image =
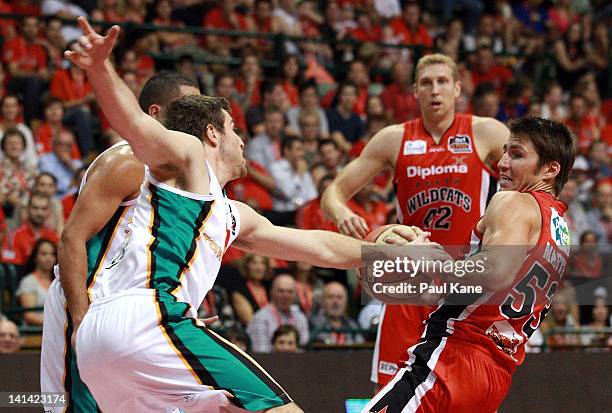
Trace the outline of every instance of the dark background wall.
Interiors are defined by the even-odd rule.
[[[612,411],[612,353],[567,353],[529,354],[524,364],[516,372],[510,392],[499,413],[600,413]],[[373,387],[369,380],[371,352],[367,351],[330,352],[278,355],[259,355],[255,357],[307,413],[344,413],[344,400],[348,398],[366,398],[371,396]],[[39,371],[39,353],[25,353],[13,355],[0,355],[0,391],[38,391]],[[0,409],[0,412],[14,412],[18,413],[41,412],[42,409]]]

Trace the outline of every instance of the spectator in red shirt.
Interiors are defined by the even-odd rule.
[[[395,35],[399,40],[401,44],[412,45],[416,46],[419,45],[430,49],[432,45],[432,39],[424,25],[419,22],[421,13],[419,4],[411,1],[404,6],[401,17],[397,17],[391,20],[390,25]]]
[[[577,138],[577,151],[586,156],[593,141],[599,140],[600,134],[600,130],[598,124],[598,120],[596,116],[588,112],[586,102],[583,96],[578,94],[575,94],[570,97],[569,106],[569,115],[564,124],[571,129]]]
[[[350,63],[347,75],[347,81],[353,84],[356,88],[357,98],[352,108],[353,112],[361,116],[365,115],[365,108],[369,90],[370,79],[367,67],[363,61],[355,60]],[[322,99],[321,104],[324,107],[331,107],[339,98],[338,94],[339,88],[330,92]]]
[[[291,106],[297,106],[299,103],[299,94],[298,85],[301,81],[300,65],[298,56],[294,54],[288,54],[283,60],[281,66],[281,72],[280,76],[282,80],[282,86],[286,93]]]
[[[21,265],[25,264],[32,251],[33,246],[38,239],[44,238],[49,240],[56,244],[59,242],[59,236],[55,232],[43,226],[50,212],[51,201],[49,197],[38,194],[33,194],[30,198],[28,206],[28,220],[5,238],[2,248],[1,261],[14,264]]]
[[[260,92],[263,73],[258,56],[252,53],[244,56],[239,75],[236,79],[235,85],[237,90],[241,96],[241,104],[244,111],[246,112],[250,107],[259,105],[261,102],[261,94]]]
[[[511,81],[513,76],[511,71],[502,65],[496,64],[493,52],[489,45],[482,44],[477,51],[475,67],[472,71],[472,77],[473,87],[477,88],[479,84],[487,82],[492,84],[500,95],[502,93],[507,83]]]
[[[238,12],[236,8],[238,4],[235,0],[224,0],[219,2],[219,5],[208,12],[204,17],[202,23],[203,27],[209,29],[219,29],[248,31],[255,30],[254,22],[250,16],[246,16]],[[232,50],[240,50],[254,42],[254,38],[242,37],[232,37],[212,35],[206,35],[206,41],[205,48],[214,54],[225,56],[230,55]]]
[[[162,50],[171,50],[180,47],[196,43],[193,35],[186,33],[165,31],[157,30],[156,34]],[[151,23],[161,26],[182,27],[184,26],[183,22],[171,19],[173,8],[171,0],[159,0],[155,7],[156,16]]]
[[[270,33],[277,32],[277,22],[275,22],[272,16],[273,4],[271,0],[256,0],[254,5],[253,22],[259,33]],[[255,49],[264,54],[270,51],[273,46],[273,42],[269,40],[261,38],[262,39],[257,39],[254,45]]]
[[[47,68],[47,56],[44,47],[37,43],[37,37],[40,25],[38,17],[28,16],[23,19],[20,36],[15,37],[4,44],[2,59],[7,64],[11,79],[8,89],[23,95],[25,121],[29,124],[34,119],[39,119],[41,115],[41,108],[40,99],[49,75]]]
[[[37,153],[40,155],[52,152],[52,144],[54,137],[66,129],[62,122],[64,115],[64,106],[62,101],[55,97],[51,96],[45,100],[44,107],[44,121],[35,132],[35,137]],[[73,159],[81,159],[81,154],[76,143],[72,146],[71,155]]]
[[[357,27],[352,29],[349,34],[350,37],[361,42],[378,42],[382,41],[382,29],[380,25],[373,25],[371,14],[363,12],[357,12]]]
[[[391,71],[393,82],[384,89],[380,96],[389,118],[398,123],[404,122],[420,116],[420,110],[412,89],[412,68],[408,63],[400,61],[394,64]]]
[[[50,94],[62,101],[66,109],[63,121],[72,127],[76,136],[81,153],[85,156],[89,156],[96,151],[96,146],[93,135],[93,117],[91,111],[91,106],[95,101],[92,87],[85,75],[84,71],[74,64],[70,64],[69,68],[57,71],[53,77],[50,87]]]
[[[299,208],[296,214],[296,226],[301,229],[306,229],[310,230],[315,229],[338,232],[336,225],[324,215],[320,205],[321,199],[320,194],[318,197],[306,203]],[[318,184],[318,193],[323,194],[335,177],[331,175],[328,175],[321,178]]]
[[[51,72],[62,69],[64,64],[63,53],[66,47],[66,41],[63,36],[62,31],[62,21],[58,18],[54,16],[50,16],[46,19],[45,26],[45,39],[38,39],[39,44],[45,47],[46,50],[49,57]]]
[[[246,119],[243,111],[239,104],[236,101],[236,97],[237,93],[235,88],[234,79],[232,75],[228,73],[223,73],[215,77],[215,89],[216,95],[227,99],[230,103],[232,117],[236,125],[243,133],[247,131]]]

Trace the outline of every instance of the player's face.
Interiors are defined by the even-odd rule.
[[[221,137],[220,144],[221,156],[230,169],[230,174],[232,180],[246,175],[246,161],[243,154],[244,147],[244,143],[236,131],[234,121],[227,111],[223,110],[225,119],[224,122],[224,131]]]
[[[419,103],[421,111],[424,117],[430,116],[435,117],[440,117],[445,116],[454,111],[455,104],[455,99],[459,97],[461,89],[460,82],[454,80],[451,68],[444,64],[435,64],[426,67],[421,71],[415,85],[414,91],[415,96]]]
[[[527,139],[520,139],[512,135],[508,142],[504,147],[504,153],[498,164],[500,172],[500,177],[499,181],[501,190],[511,190],[518,191],[527,190],[543,180],[543,171],[538,166],[538,156],[532,142]]]

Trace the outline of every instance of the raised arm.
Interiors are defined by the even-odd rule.
[[[61,281],[69,311],[73,320],[75,331],[88,308],[89,304],[86,288],[86,279],[88,273],[86,243],[90,238],[104,227],[114,214],[121,203],[137,194],[144,175],[144,167],[134,156],[127,146],[112,151],[112,156],[98,159],[92,170],[88,174],[87,183],[78,197],[74,208],[64,228],[58,248],[58,255]],[[118,151],[123,151],[123,153],[113,153]],[[112,187],[109,182],[113,183]]]
[[[79,43],[74,46],[74,50],[65,52],[65,56],[73,63],[85,70],[94,90],[98,104],[115,130],[129,142],[136,156],[151,168],[158,179],[173,177],[173,171],[181,171],[195,159],[203,159],[204,150],[200,141],[195,137],[182,133],[168,130],[156,120],[140,110],[136,97],[119,77],[108,59],[113,48],[120,30],[118,26],[113,26],[105,37],[97,34],[83,17],[79,17],[78,22],[85,35],[79,39]]]
[[[393,125],[378,132],[366,146],[361,155],[346,166],[334,180],[322,196],[321,206],[323,211],[336,225],[341,233],[359,238],[365,237],[369,229],[364,219],[352,212],[346,205],[349,200],[385,167],[392,167],[398,152],[403,129],[401,125]]]
[[[509,129],[502,123],[496,119],[485,117],[481,117],[473,116],[473,132],[477,141],[476,144],[479,155],[483,161],[489,168],[494,169],[497,163],[501,158],[503,154],[503,147],[509,139],[510,133]]]

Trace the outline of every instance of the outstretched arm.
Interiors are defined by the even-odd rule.
[[[78,22],[84,34],[72,51],[65,52],[65,56],[73,63],[85,70],[94,90],[98,104],[107,117],[112,127],[129,142],[136,156],[153,170],[158,178],[171,177],[174,170],[183,170],[194,159],[204,158],[202,143],[196,138],[186,134],[168,130],[156,120],[141,111],[135,96],[119,77],[108,59],[113,48],[120,30],[118,26],[113,26],[106,36],[101,36],[94,31],[84,17],[79,17]]]
[[[361,266],[361,245],[370,245],[370,243],[331,232],[318,230],[301,230],[276,226],[245,204],[239,202],[235,202],[239,209],[241,225],[240,233],[234,244],[238,249],[248,252],[291,261],[304,261],[320,267],[330,267],[344,269],[355,268]]]
[[[364,241],[328,231],[320,230],[301,230],[273,225],[270,221],[257,213],[247,205],[236,201],[241,218],[240,233],[234,244],[237,248],[247,252],[292,261],[300,261],[309,263],[315,266],[344,269],[356,268],[362,266],[361,247],[365,245],[374,245],[370,242]],[[448,257],[438,245],[428,241],[429,232],[424,232],[417,228],[409,231],[403,225],[393,230],[396,236],[384,241],[389,244],[399,245],[418,245],[432,247],[432,258]],[[405,249],[406,256],[410,257],[415,250],[411,249]]]
[[[322,196],[321,205],[323,211],[336,225],[341,233],[359,238],[364,238],[369,230],[365,220],[357,215],[346,206],[347,202],[374,177],[385,167],[393,165],[393,154],[397,155],[397,150],[401,140],[401,133],[398,126],[394,125],[386,128],[377,133],[366,146],[361,155],[346,166],[334,180]]]

